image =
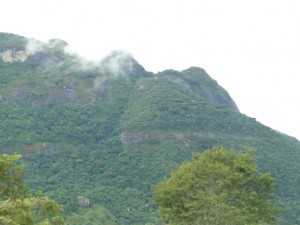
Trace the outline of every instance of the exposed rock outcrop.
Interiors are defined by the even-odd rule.
[[[23,62],[28,58],[28,54],[23,50],[9,49],[6,50],[1,52],[0,53],[0,58],[5,62],[12,62],[19,61]]]
[[[163,139],[164,137],[164,135],[158,130],[150,130],[152,131],[136,132],[130,133],[124,132],[122,133],[120,138],[121,142],[124,146],[129,146],[134,144],[147,143],[147,144],[156,143]]]
[[[81,207],[86,208],[90,206],[90,202],[89,198],[87,198],[83,196],[79,196],[78,195],[77,200],[78,203]]]

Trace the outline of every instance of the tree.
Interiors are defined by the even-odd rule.
[[[12,155],[2,154],[0,157],[0,224],[7,225],[31,225],[35,224],[46,225],[61,225],[65,224],[63,219],[58,215],[62,209],[56,202],[46,197],[34,197],[22,180],[22,175],[25,169],[24,165],[17,165],[16,161],[20,159],[22,155]]]
[[[19,155],[14,155],[10,156],[6,154],[2,154],[1,156],[0,154],[0,199],[13,199],[22,198],[26,195],[28,194],[28,190],[26,186],[24,184],[21,178],[22,175],[25,168],[24,165],[15,165],[15,161],[19,160],[22,157]]]
[[[217,146],[202,153],[194,154],[191,162],[183,163],[178,170],[174,171],[169,178],[156,186],[154,193],[154,201],[159,207],[158,211],[163,221],[167,224],[178,225],[182,224],[217,225],[236,225],[275,224],[277,216],[281,210],[274,204],[270,200],[274,192],[274,180],[270,174],[258,172],[253,155],[254,151],[250,149],[244,153],[239,153],[233,150],[229,151],[222,147]]]

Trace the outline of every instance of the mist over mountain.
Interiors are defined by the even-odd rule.
[[[0,153],[21,153],[27,166],[26,183],[35,190],[41,190],[64,206],[66,219],[69,224],[114,224],[160,224],[156,214],[156,207],[151,200],[153,187],[169,175],[172,170],[177,169],[182,162],[190,160],[193,152],[201,152],[215,145],[222,145],[227,148],[243,151],[250,147],[255,148],[257,163],[263,172],[270,172],[276,179],[276,195],[273,200],[289,209],[280,219],[280,224],[299,224],[300,206],[300,174],[300,144],[298,140],[276,131],[239,112],[238,107],[227,91],[223,88],[201,68],[193,67],[180,71],[170,69],[156,73],[148,72],[127,52],[115,51],[97,62],[88,61],[71,52],[66,41],[51,38],[47,43],[13,34],[0,33]]]

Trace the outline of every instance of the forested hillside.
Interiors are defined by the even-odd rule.
[[[221,145],[229,149],[233,148],[242,151],[250,147],[256,149],[255,157],[262,172],[269,172],[276,180],[276,196],[274,200],[289,210],[280,217],[280,225],[300,224],[300,174],[300,141],[276,131],[239,112],[238,108],[227,92],[201,68],[192,67],[183,71],[166,70],[158,73],[147,72],[130,54],[122,52],[114,52],[100,62],[89,62],[65,50],[67,43],[61,40],[54,39],[46,43],[12,34],[0,33],[0,153],[10,153],[17,152],[23,155],[24,162],[27,166],[25,181],[32,189],[40,190],[64,206],[64,214],[68,224],[114,224],[126,225],[159,224],[155,206],[152,201],[153,189],[156,184],[164,179],[183,162],[190,160],[193,152],[201,152],[216,145]],[[79,201],[85,199],[90,201]]]

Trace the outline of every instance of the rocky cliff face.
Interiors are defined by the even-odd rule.
[[[23,62],[28,58],[28,54],[23,50],[17,50],[13,48],[12,49],[8,49],[4,51],[0,52],[0,58],[5,62],[14,62],[18,61]]]
[[[227,91],[222,87],[213,79],[208,75],[204,69],[197,67],[192,67],[188,69],[183,71],[182,72],[183,76],[187,79],[190,86],[193,91],[198,93],[208,100],[209,101],[220,106],[225,106],[235,111],[239,111],[239,110],[236,104]]]

